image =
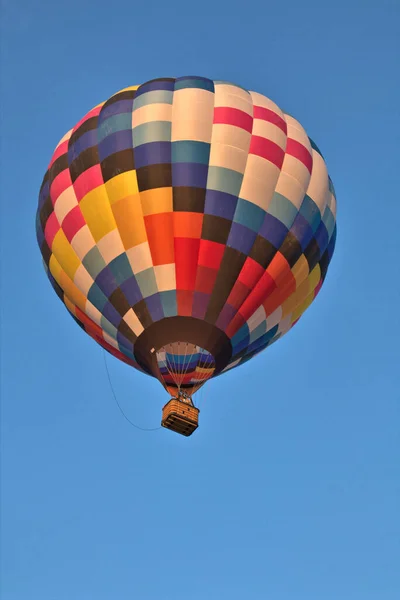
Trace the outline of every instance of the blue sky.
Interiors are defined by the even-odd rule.
[[[400,9],[396,0],[245,2],[204,0],[200,3],[71,0],[66,2],[2,0],[1,60],[2,266],[1,384],[2,418],[2,600],[237,600],[394,600],[400,596],[399,349],[400,323],[398,158],[400,93],[398,79]],[[292,332],[248,364],[209,384],[200,397],[201,427],[189,440],[164,430],[147,433],[133,429],[120,415],[108,386],[101,349],[76,326],[51,289],[43,271],[35,237],[34,219],[41,180],[55,144],[89,109],[122,88],[159,76],[178,76],[190,74],[229,80],[267,95],[303,124],[325,155],[338,198],[338,242],[323,291]],[[143,427],[157,427],[165,397],[160,384],[109,357],[108,364],[118,398],[128,416]]]

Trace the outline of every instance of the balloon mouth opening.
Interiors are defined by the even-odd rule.
[[[216,368],[216,362],[214,356],[207,350],[196,344],[184,341],[177,341],[169,343],[154,351],[156,358],[160,379],[166,389],[176,388],[178,392],[186,392],[190,395],[194,394],[203,384],[213,376]]]
[[[198,355],[198,364],[204,366],[208,369],[213,369],[213,374],[217,375],[226,367],[232,356],[232,346],[230,338],[220,329],[216,326],[198,318],[186,316],[178,316],[174,317],[166,317],[149,325],[136,340],[134,352],[135,358],[141,367],[148,373],[160,379],[160,364],[161,358],[156,355],[164,352],[172,354],[170,362],[174,362],[174,357],[185,357],[178,359],[187,365],[187,358],[194,354]],[[177,364],[177,358],[175,358],[175,364]]]

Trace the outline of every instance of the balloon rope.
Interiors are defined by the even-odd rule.
[[[111,391],[115,401],[121,413],[126,420],[135,428],[147,432],[161,430],[161,426],[154,428],[144,428],[139,426],[134,423],[127,417],[118,401],[113,385],[111,379],[106,358],[106,352],[103,348],[103,354],[106,371]]]
[[[171,364],[171,362],[169,367],[168,365],[168,353],[166,347],[162,347],[165,349],[165,357],[166,357],[165,361],[165,365],[170,375],[173,382],[176,386],[178,385],[177,382],[176,378],[173,372],[170,368]]]

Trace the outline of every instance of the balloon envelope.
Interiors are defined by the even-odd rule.
[[[50,283],[78,324],[107,351],[137,369],[156,377],[172,394],[178,388],[191,394],[210,378],[242,364],[287,333],[314,300],[323,284],[334,249],[336,234],[336,204],[334,191],[323,157],[298,121],[284,112],[267,97],[230,83],[198,77],[160,78],[121,91],[93,109],[63,137],[56,148],[41,186],[37,216],[37,237]]]

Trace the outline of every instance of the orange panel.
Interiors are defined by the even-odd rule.
[[[191,212],[173,212],[174,224],[174,236],[181,238],[195,238],[200,239],[201,235],[203,220],[203,214]]]
[[[173,218],[173,213],[161,213],[144,217],[145,225],[150,249],[154,266],[173,263],[175,259],[174,256]]]

